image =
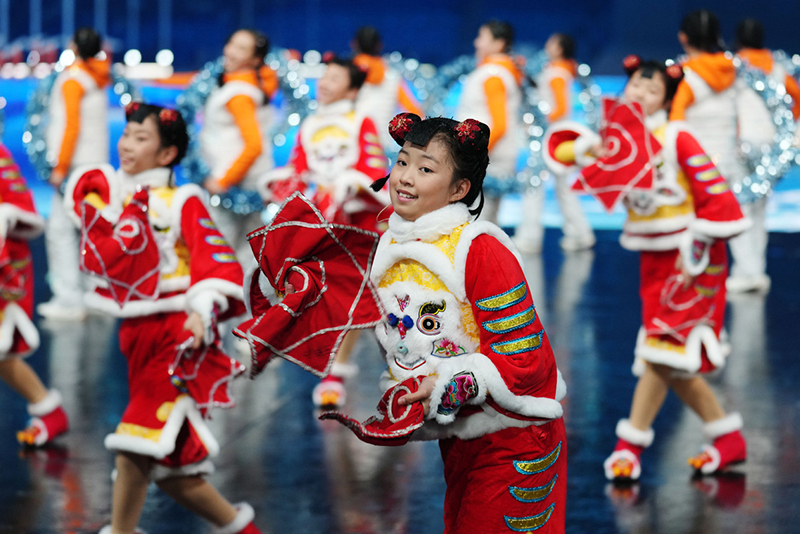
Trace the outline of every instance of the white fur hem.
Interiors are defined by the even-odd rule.
[[[743,429],[743,420],[741,414],[737,412],[728,415],[720,419],[703,424],[703,433],[707,439],[713,440],[717,438],[735,431]]]
[[[685,350],[683,354],[677,351],[667,350],[651,347],[645,344],[646,333],[643,327],[639,330],[635,352],[636,359],[647,361],[652,363],[665,365],[681,371],[695,373],[700,369],[702,362],[701,356],[703,347],[705,348],[708,359],[718,369],[725,365],[725,353],[713,329],[707,325],[700,324],[694,327],[689,334],[684,345]],[[634,365],[633,371],[635,376],[640,376],[644,367],[637,361]]]
[[[0,360],[4,360],[6,356],[13,356],[24,357],[36,350],[40,344],[40,337],[38,331],[26,312],[16,303],[12,302],[7,304],[3,312],[2,322],[0,324]],[[30,349],[23,354],[9,354],[13,344],[15,331],[18,331]]]
[[[106,525],[100,530],[98,534],[113,534],[113,532],[111,528],[111,525]],[[136,528],[134,532],[134,534],[147,534],[142,529]]]
[[[654,442],[654,432],[652,428],[644,431],[633,427],[628,419],[620,419],[617,424],[615,432],[618,437],[634,445],[647,448]]]
[[[219,451],[219,445],[203,419],[192,398],[186,396],[177,400],[161,432],[159,440],[155,441],[140,437],[115,433],[107,435],[104,442],[106,448],[110,450],[126,451],[159,459],[163,459],[174,451],[176,440],[184,421],[188,420],[207,450],[210,457],[216,456]]]
[[[57,390],[51,389],[48,392],[45,398],[36,403],[28,404],[27,409],[29,415],[33,417],[43,417],[62,405],[62,398],[60,394]]]
[[[150,480],[155,481],[159,481],[171,478],[179,477],[209,475],[213,473],[215,469],[213,462],[207,458],[198,462],[178,467],[168,467],[160,464],[154,463],[150,473]]]
[[[142,300],[132,301],[128,301],[122,308],[112,299],[96,293],[85,294],[84,301],[87,307],[107,314],[115,317],[122,318],[139,317],[159,313],[177,312],[186,310],[186,294],[180,294],[165,298],[159,298],[154,301],[146,301]]]
[[[485,403],[481,408],[484,411],[465,417],[457,417],[454,422],[444,425],[433,419],[426,420],[423,426],[412,434],[411,441],[426,441],[443,439],[454,437],[465,440],[472,439],[508,428],[524,428],[530,426],[540,426],[552,422],[548,421],[527,420],[517,419],[501,414]]]
[[[250,504],[245,502],[234,505],[237,511],[237,515],[231,522],[224,526],[213,530],[213,534],[235,534],[239,532],[249,525],[254,520],[255,516],[254,510]]]
[[[709,456],[711,460],[701,466],[700,471],[704,474],[711,474],[717,471],[721,463],[721,456],[718,450],[712,445],[703,445],[701,448],[701,452],[705,452]]]
[[[4,203],[0,205],[0,220],[4,221],[5,232],[8,237],[20,239],[29,240],[39,236],[44,229],[44,219],[38,214],[34,212],[24,210],[12,204]]]
[[[478,395],[467,403],[485,406],[487,395],[491,395],[492,399],[502,408],[525,417],[546,419],[550,420],[560,418],[563,414],[563,407],[557,400],[548,398],[523,395],[517,395],[509,390],[502,376],[489,358],[479,352],[442,361],[437,367],[438,378],[431,395],[430,414],[441,424],[449,424],[455,421],[455,413],[447,415],[441,414],[437,411],[446,387],[454,375],[465,370],[473,373],[478,384]]]
[[[686,231],[676,232],[676,233],[654,237],[646,235],[634,235],[623,232],[620,236],[619,240],[622,247],[628,250],[639,251],[662,251],[678,249],[682,243],[683,237]]]
[[[231,298],[237,300],[242,300],[243,296],[242,285],[234,283],[224,279],[216,278],[208,278],[199,281],[190,287],[186,293],[187,309],[192,310],[192,302],[202,294],[214,292],[224,298],[214,300],[220,304],[220,312],[226,312],[229,306],[227,298]]]
[[[736,236],[747,230],[752,226],[752,222],[746,218],[729,221],[714,221],[703,219],[697,219],[691,222],[690,228],[694,234],[720,239],[728,239]]]

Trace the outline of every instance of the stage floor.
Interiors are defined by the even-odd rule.
[[[617,231],[599,231],[595,252],[563,254],[557,244],[560,231],[547,229],[544,254],[525,258],[530,286],[569,389],[564,405],[569,451],[567,533],[783,533],[800,531],[800,366],[796,327],[800,321],[800,234],[771,234],[768,269],[774,284],[769,296],[747,295],[729,301],[728,325],[733,349],[727,368],[711,381],[726,408],[742,412],[749,449],[749,461],[728,475],[694,480],[686,460],[703,442],[700,420],[671,395],[655,424],[656,442],[643,454],[643,477],[638,485],[614,488],[605,482],[600,465],[615,443],[615,421],[627,415],[634,383],[630,368],[639,319],[637,255],[620,250]],[[212,482],[233,502],[248,500],[256,510],[256,522],[264,533],[395,533],[424,534],[441,532],[444,484],[437,443],[416,443],[400,448],[379,448],[361,443],[337,423],[318,421],[309,395],[316,379],[288,362],[277,362],[254,381],[242,379],[236,384],[237,408],[216,414],[212,424],[222,448]],[[38,319],[43,345],[29,360],[47,383],[61,390],[73,429],[50,448],[28,452],[19,449],[14,433],[26,423],[25,402],[5,385],[0,386],[0,533],[95,533],[110,520],[113,455],[103,448],[103,437],[114,429],[126,404],[126,368],[116,340],[116,321],[94,315],[83,323],[46,323]],[[382,365],[374,335],[364,333],[354,354],[361,373],[348,384],[350,413],[362,419],[372,414],[380,393],[377,384]],[[151,534],[210,533],[208,524],[180,508],[152,486],[139,527]],[[34,241],[38,302],[50,298],[44,279],[45,265],[42,238]]]

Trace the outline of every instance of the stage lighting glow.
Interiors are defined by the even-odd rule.
[[[172,66],[174,59],[174,55],[172,51],[168,49],[162,49],[156,54],[155,59],[156,63],[161,66],[165,67]]]
[[[61,54],[58,61],[62,66],[68,66],[72,64],[75,60],[75,56],[74,52],[70,49],[65,49]]]
[[[319,64],[321,62],[322,56],[319,51],[315,50],[309,50],[304,54],[303,59],[305,64],[312,66]]]
[[[126,66],[136,66],[140,64],[142,59],[142,56],[140,51],[136,49],[129,49],[124,55],[123,60]]]

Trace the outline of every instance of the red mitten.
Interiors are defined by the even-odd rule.
[[[399,399],[406,394],[416,392],[424,376],[419,376],[407,379],[386,392],[379,403],[377,408],[382,417],[373,416],[361,423],[338,412],[326,412],[319,416],[321,420],[332,419],[338,421],[351,429],[360,440],[374,445],[385,446],[397,446],[404,445],[415,431],[424,424],[424,409],[421,402],[416,402],[409,405],[399,405]]]

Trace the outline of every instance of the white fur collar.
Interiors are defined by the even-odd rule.
[[[666,110],[661,109],[653,114],[645,118],[645,125],[648,130],[652,132],[667,122],[668,116]]]
[[[317,113],[322,115],[331,114],[345,114],[354,110],[354,100],[343,99],[326,105],[320,104],[317,109]]]
[[[442,236],[450,234],[457,227],[469,221],[470,217],[469,209],[464,203],[456,202],[437,210],[419,217],[416,221],[409,221],[394,213],[390,216],[388,233],[396,242],[401,243],[417,240],[428,242],[433,242]]]
[[[134,175],[130,175],[121,170],[119,172],[122,179],[123,189],[124,194],[128,194],[136,191],[138,187],[148,186],[153,188],[160,187],[166,187],[170,184],[171,169],[163,166],[158,168],[150,169]]]

